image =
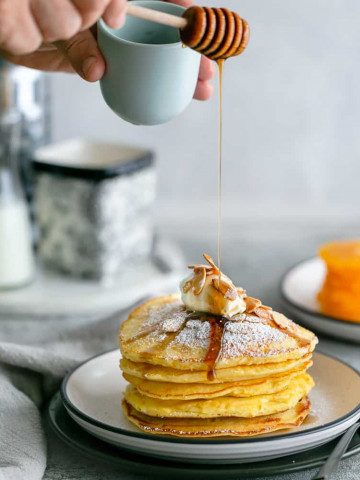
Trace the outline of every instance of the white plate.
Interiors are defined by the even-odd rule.
[[[162,240],[158,240],[155,254],[152,260],[130,268],[108,285],[95,281],[69,277],[38,267],[34,282],[23,288],[1,291],[0,300],[0,309],[2,314],[9,314],[17,316],[48,317],[58,317],[79,316],[95,318],[108,315],[125,308],[145,297],[160,293],[177,291],[179,283],[186,273],[183,267],[184,261],[181,252],[175,244]]]
[[[130,423],[122,413],[121,402],[126,383],[122,377],[118,365],[120,356],[119,351],[115,350],[93,358],[79,366],[64,379],[61,389],[62,400],[69,414],[85,430],[109,443],[146,455],[186,462],[227,463],[240,463],[252,461],[261,461],[302,451],[324,444],[340,434],[360,418],[360,374],[340,361],[319,353],[314,354],[314,365],[311,372],[317,384],[311,395],[313,407],[311,414],[301,427],[267,435],[244,439],[184,439],[166,436],[155,436],[143,433]]]
[[[325,266],[322,260],[318,258],[312,258],[296,265],[285,274],[281,283],[281,293],[287,308],[293,315],[301,320],[306,325],[325,334],[352,341],[360,342],[360,324],[353,322],[338,319],[324,315],[320,311],[316,300],[316,296],[322,285],[326,272]]]

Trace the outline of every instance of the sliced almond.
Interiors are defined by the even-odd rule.
[[[261,308],[265,310],[272,311],[272,307],[268,306],[262,304],[261,307]]]
[[[193,291],[194,295],[199,295],[205,286],[206,278],[207,273],[205,268],[199,268],[193,273],[195,273],[194,277],[192,281],[193,285]]]
[[[215,289],[219,291],[224,297],[230,300],[235,300],[238,296],[237,290],[234,286],[230,285],[222,280],[218,278],[213,278],[212,283]]]
[[[307,334],[302,332],[300,328],[293,322],[284,315],[277,312],[272,312],[272,317],[275,324],[290,335],[296,338],[301,342],[307,344],[311,343],[311,338]]]
[[[268,309],[264,309],[263,306],[261,306],[256,308],[255,308],[253,312],[254,313],[259,317],[266,320],[271,320],[272,318],[272,314],[270,310]]]
[[[182,287],[183,292],[186,293],[192,288],[192,281],[190,280],[188,280]]]
[[[201,268],[205,268],[207,272],[211,272],[213,270],[212,267],[211,267],[207,265],[198,264],[194,264],[192,265],[188,265],[188,268],[194,270],[194,271]]]
[[[207,261],[212,268],[214,272],[215,273],[219,273],[219,269],[218,268],[215,264],[214,260],[207,254],[203,254],[204,259]]]
[[[246,296],[244,299],[246,306],[246,312],[249,313],[253,313],[255,310],[256,309],[262,305],[260,300],[253,297]]]
[[[225,298],[229,299],[230,300],[236,300],[236,299],[238,296],[237,289],[231,286],[230,286],[225,294]]]

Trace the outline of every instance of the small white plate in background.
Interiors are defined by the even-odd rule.
[[[317,294],[321,287],[325,277],[326,271],[325,266],[322,260],[318,258],[313,258],[301,262],[289,270],[283,277],[280,288],[282,297],[287,310],[293,315],[294,320],[299,319],[305,326],[335,338],[349,340],[353,342],[360,342],[360,323],[337,319],[333,317],[327,316],[321,313],[316,299]]]

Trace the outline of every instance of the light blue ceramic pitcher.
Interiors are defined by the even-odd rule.
[[[118,115],[125,120],[134,124],[143,125],[154,125],[167,122],[182,112],[190,103],[194,93],[197,81],[200,61],[200,55],[191,49],[183,47],[177,29],[136,18],[127,16],[125,25],[119,29],[115,30],[108,27],[101,19],[98,24],[98,42],[106,61],[106,73],[100,82],[102,94],[109,107]],[[155,0],[137,0],[131,3],[181,16],[185,8],[173,4]]]

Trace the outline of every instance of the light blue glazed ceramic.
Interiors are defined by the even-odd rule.
[[[154,125],[167,122],[182,112],[190,103],[194,93],[197,81],[200,59],[200,55],[189,48],[183,48],[177,29],[127,16],[125,25],[117,30],[111,29],[101,19],[98,24],[98,38],[99,46],[105,58],[107,66],[106,73],[100,82],[102,94],[109,107],[118,115],[125,120],[134,124],[143,125]],[[181,16],[185,8],[170,3],[153,0],[137,0],[134,4]]]

